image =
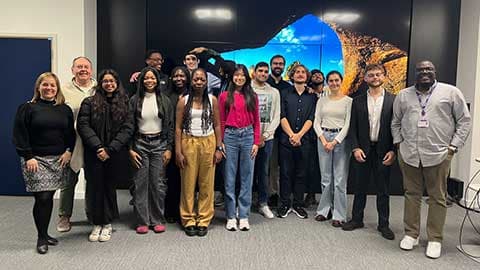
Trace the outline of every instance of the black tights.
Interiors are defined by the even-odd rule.
[[[33,215],[35,223],[38,233],[38,239],[48,239],[48,228],[52,212],[53,206],[53,198],[55,191],[43,191],[41,192],[34,192],[35,201],[33,209]]]

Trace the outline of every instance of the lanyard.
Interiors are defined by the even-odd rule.
[[[422,103],[421,96],[417,91],[415,92],[417,96],[421,109],[421,115],[423,118],[426,114],[426,107],[433,92],[434,88],[433,88],[427,96],[424,103],[423,101]]]

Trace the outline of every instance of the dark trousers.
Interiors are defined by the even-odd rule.
[[[175,154],[172,154],[172,158],[166,168],[167,182],[168,189],[167,189],[165,201],[165,218],[172,218],[179,221],[180,215],[180,209],[179,207],[180,203],[181,181],[180,174],[180,170],[175,163]]]
[[[279,143],[279,154],[280,176],[280,192],[281,204],[288,207],[292,206],[292,202],[290,198],[291,194],[293,194],[293,207],[303,207],[304,203],[303,200],[305,189],[306,178],[308,174],[310,161],[309,162],[312,145],[310,142],[304,142],[301,146],[297,147],[288,146],[281,143]]]
[[[90,150],[85,149],[85,165],[84,169],[86,178],[87,204],[91,221],[95,225],[101,225],[110,224],[114,219],[118,218],[119,214],[117,203],[116,186],[125,176],[124,168],[128,168],[128,153],[125,147],[119,152],[111,155],[110,159],[103,162],[98,159],[95,152]]]
[[[355,193],[352,212],[352,220],[356,222],[363,222],[364,214],[364,209],[366,204],[367,194],[371,178],[373,176],[376,189],[376,201],[378,217],[378,227],[385,227],[389,225],[389,198],[390,170],[391,166],[387,166],[383,165],[383,156],[378,155],[374,146],[373,146],[368,154],[364,163],[359,163],[354,158],[355,182]]]
[[[167,141],[156,138],[153,139],[135,138],[134,150],[140,154],[142,164],[140,168],[136,170],[133,177],[135,185],[134,195],[135,201],[134,207],[137,218],[138,225],[149,225],[154,226],[165,222],[164,214],[165,208],[165,198],[167,190],[166,168],[162,162],[163,155],[167,148]]]

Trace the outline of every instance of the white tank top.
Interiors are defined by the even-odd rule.
[[[189,136],[190,135],[197,137],[205,137],[209,136],[214,133],[213,126],[213,122],[209,125],[206,133],[203,132],[202,127],[202,118],[203,108],[201,109],[196,109],[192,107],[191,112],[191,124]],[[212,103],[212,108],[213,110],[212,95],[208,95],[210,103],[211,105]],[[190,95],[186,95],[185,98],[185,106],[187,103]]]

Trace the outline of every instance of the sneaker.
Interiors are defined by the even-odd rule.
[[[274,217],[274,215],[268,206],[269,205],[262,205],[264,206],[260,206],[260,209],[259,207],[258,212],[266,218],[271,219],[275,218]]]
[[[292,211],[290,207],[286,206],[280,206],[277,211],[277,216],[281,218],[286,218],[291,211]]]
[[[293,206],[292,211],[292,212],[296,214],[299,218],[304,219],[308,218],[308,215],[304,208],[300,206]]]
[[[405,235],[401,241],[400,244],[400,248],[404,250],[411,250],[416,246],[419,244],[419,240],[417,237],[416,239],[412,237],[411,236]]]
[[[245,219],[240,219],[239,222],[239,229],[242,231],[247,231],[251,228],[250,227],[249,223],[248,218],[243,218]]]
[[[233,219],[227,219],[226,228],[229,231],[236,231],[237,229],[237,221],[234,217]]]
[[[108,225],[104,225],[101,231],[100,235],[98,239],[98,241],[103,242],[109,241],[111,239],[112,229],[112,225],[110,224],[106,224]]]
[[[136,233],[139,234],[144,234],[148,233],[148,226],[144,225],[140,225],[136,227]]]
[[[166,231],[166,226],[162,224],[158,224],[153,227],[153,231],[156,233],[161,233]]]
[[[89,241],[94,242],[100,241],[99,240],[100,234],[102,230],[102,226],[98,225],[94,225],[93,228],[93,229],[89,236]]]
[[[364,227],[364,223],[362,222],[358,222],[351,220],[342,225],[342,230],[347,231],[352,231],[359,228],[363,228]]]
[[[441,250],[442,244],[439,242],[433,241],[429,241],[426,250],[426,256],[429,258],[436,259],[440,257],[441,255]]]
[[[56,228],[58,232],[67,232],[71,230],[71,227],[70,218],[65,216],[61,216],[58,221],[57,226]]]

